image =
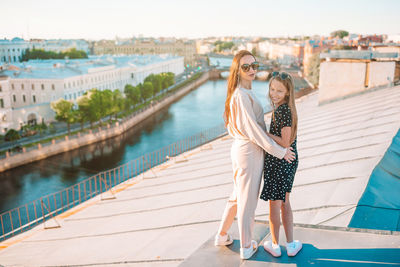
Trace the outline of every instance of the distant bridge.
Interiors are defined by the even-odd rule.
[[[220,68],[213,68],[210,72],[210,78],[215,79],[227,79],[229,75],[229,67],[224,67]],[[260,66],[259,70],[256,75],[256,79],[259,80],[266,80],[268,76],[272,69],[273,68],[262,67]]]

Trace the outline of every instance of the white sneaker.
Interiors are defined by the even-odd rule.
[[[258,243],[254,240],[251,241],[251,246],[248,248],[240,248],[240,258],[246,260],[252,257],[254,253],[258,250]]]
[[[286,246],[287,254],[287,255],[292,257],[296,255],[302,248],[302,243],[300,241],[296,240],[292,241],[294,242],[289,243],[288,242]]]
[[[214,245],[217,246],[225,246],[229,245],[233,243],[233,241],[232,237],[228,234],[221,236],[221,235],[217,233],[216,237],[215,235]]]
[[[271,241],[267,241],[265,242],[264,243],[264,249],[268,252],[273,256],[276,257],[280,257],[281,255],[281,249],[279,245],[280,244],[275,244]]]

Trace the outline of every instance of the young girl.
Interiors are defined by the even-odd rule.
[[[287,72],[273,72],[269,85],[269,96],[273,109],[270,127],[270,132],[267,134],[280,145],[284,147],[291,147],[295,153],[295,160],[290,163],[266,153],[264,164],[264,186],[262,190],[260,198],[267,201],[270,200],[270,209],[269,222],[272,241],[266,241],[264,244],[264,249],[275,257],[281,256],[281,250],[279,245],[280,211],[282,212],[282,221],[286,235],[287,243],[286,247],[288,256],[294,256],[302,249],[302,244],[297,240],[293,241],[293,217],[289,198],[298,164],[298,157],[296,145],[297,125],[297,114],[295,105],[294,86],[293,78]]]

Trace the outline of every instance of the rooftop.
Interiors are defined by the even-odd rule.
[[[371,173],[387,150],[400,126],[400,86],[368,92],[339,101],[318,106],[318,91],[297,100],[299,118],[298,147],[300,162],[291,197],[295,226],[295,238],[304,241],[304,248],[297,257],[290,259],[286,256],[276,259],[266,254],[261,247],[256,255],[246,262],[240,262],[238,252],[237,227],[235,223],[231,230],[235,239],[234,245],[228,247],[216,248],[211,245],[212,239],[217,230],[227,199],[233,188],[230,154],[231,138],[226,136],[179,156],[177,161],[172,159],[148,172],[119,185],[113,190],[116,198],[111,200],[102,200],[96,197],[56,217],[61,228],[44,230],[42,225],[0,243],[0,264],[7,266],[58,266],[62,265],[129,266],[199,266],[253,266],[296,264],[301,266],[322,263],[331,267],[339,264],[400,265],[400,232],[350,228],[348,227],[369,180]],[[256,226],[255,237],[259,242],[268,237],[268,211],[266,202],[259,200],[256,212]],[[378,187],[376,193],[384,199],[385,194],[380,193]]]
[[[140,67],[156,63],[178,58],[178,57],[170,55],[139,55],[117,56],[105,55],[103,56],[91,56],[87,59],[63,59],[41,60],[29,60],[28,62],[16,63],[13,65],[20,70],[9,70],[1,71],[0,75],[6,75],[16,79],[61,79],[105,70],[106,69],[115,69],[127,67]]]
[[[346,59],[361,59],[365,60],[378,59],[395,59],[400,57],[400,54],[395,52],[385,52],[369,51],[347,50],[332,50],[329,52],[320,54],[320,58],[325,58]]]

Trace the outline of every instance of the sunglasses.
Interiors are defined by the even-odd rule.
[[[284,72],[275,71],[271,73],[271,77],[274,78],[279,77],[283,80],[285,80],[289,78],[290,80],[291,76],[288,73]]]
[[[241,69],[246,72],[248,72],[250,69],[251,68],[256,71],[256,69],[257,71],[259,67],[259,63],[258,62],[254,62],[250,64],[245,64],[241,65]]]

